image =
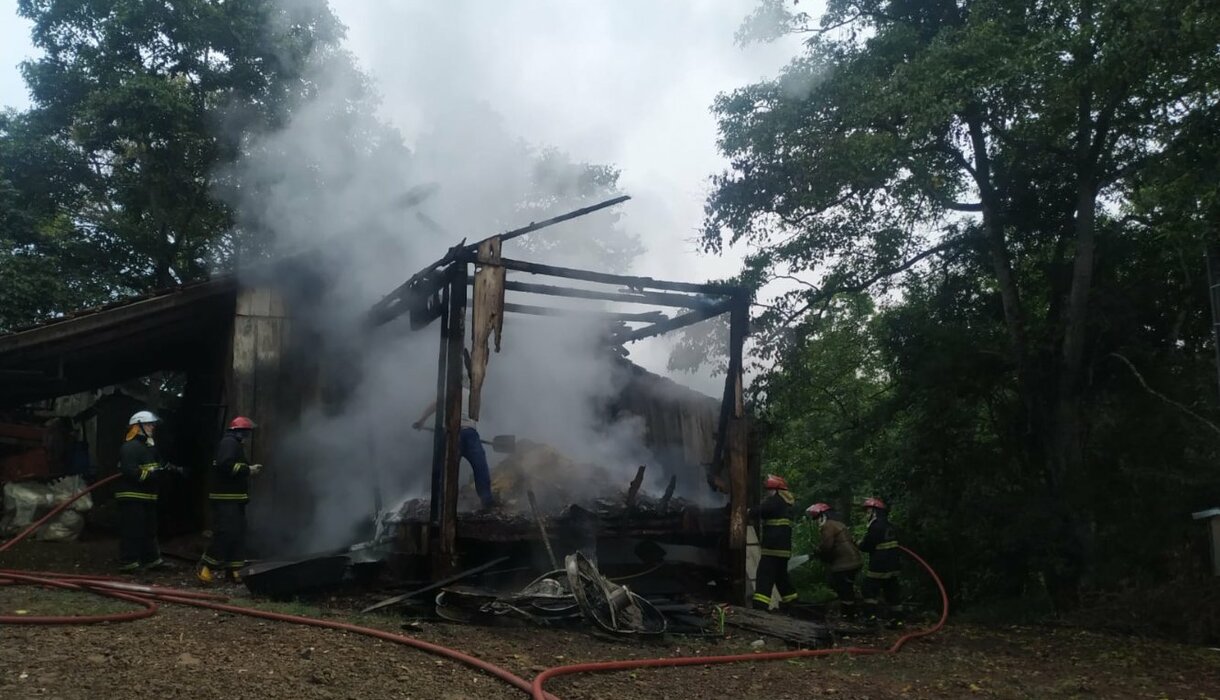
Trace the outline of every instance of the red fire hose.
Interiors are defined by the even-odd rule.
[[[0,569],[0,585],[32,585],[88,592],[137,604],[142,609],[127,612],[85,616],[0,616],[0,624],[85,624],[130,621],[149,617],[158,611],[158,601],[198,607],[259,618],[345,631],[405,645],[479,669],[516,687],[526,693],[530,692],[530,682],[501,667],[462,652],[406,636],[352,624],[278,613],[223,604],[224,597],[205,593],[126,583],[112,577],[77,574],[47,574]],[[12,539],[0,546],[1,553],[32,534],[42,525],[85,494],[115,479],[117,475],[99,481],[64,502]]]
[[[534,700],[545,700],[548,696],[543,688],[546,681],[553,677],[572,674],[628,670],[642,668],[695,666],[827,656],[836,654],[865,655],[898,653],[908,641],[935,633],[945,625],[948,613],[948,596],[943,584],[933,569],[919,556],[905,547],[899,547],[929,572],[941,593],[942,613],[936,624],[929,628],[915,631],[902,636],[890,648],[853,647],[766,653],[700,657],[696,656],[601,662],[574,664],[549,668],[535,676],[531,690]]]
[[[704,657],[684,657],[585,663],[550,668],[537,675],[532,683],[503,668],[459,651],[406,636],[348,623],[278,613],[224,604],[224,597],[205,593],[126,583],[113,577],[0,570],[0,585],[33,585],[83,591],[140,605],[141,609],[120,613],[85,616],[0,616],[0,624],[82,624],[130,621],[152,616],[158,609],[158,601],[190,606],[266,619],[350,632],[408,646],[455,661],[483,671],[532,695],[535,700],[557,700],[542,688],[548,679],[562,675],[656,667],[668,667],[750,662],[847,654],[860,655],[897,653],[910,640],[932,634],[944,626],[948,613],[948,598],[945,588],[934,570],[914,552],[902,547],[903,551],[917,561],[933,578],[941,594],[942,612],[938,622],[931,627],[906,634],[888,648],[857,647]],[[60,505],[12,539],[0,546],[0,553],[7,550],[37,530],[40,526],[83,495],[115,479],[117,474],[97,482]]]

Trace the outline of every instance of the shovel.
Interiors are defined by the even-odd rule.
[[[491,440],[480,439],[482,443],[491,447],[494,452],[502,454],[510,454],[515,452],[516,444],[516,435],[497,435]],[[434,428],[422,427],[418,429],[422,431],[434,432]]]

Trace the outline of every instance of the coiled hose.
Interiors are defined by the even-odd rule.
[[[0,569],[0,585],[31,585],[86,592],[139,605],[140,609],[120,613],[80,616],[0,616],[0,624],[89,624],[131,621],[150,617],[158,612],[159,602],[178,604],[264,619],[349,632],[411,647],[481,670],[529,694],[536,700],[557,700],[543,689],[545,682],[556,676],[648,668],[724,664],[828,656],[835,654],[868,655],[897,653],[911,640],[935,633],[943,627],[948,615],[948,596],[943,584],[934,570],[919,556],[905,547],[899,547],[931,575],[941,594],[942,610],[939,620],[932,627],[905,634],[887,648],[854,647],[751,654],[644,659],[574,664],[549,668],[528,681],[499,666],[460,651],[403,635],[348,623],[247,608],[227,604],[224,597],[201,592],[126,583],[109,576],[19,571]],[[12,539],[0,546],[0,552],[4,552],[33,533],[42,525],[85,494],[115,479],[116,475],[101,480],[64,502]]]

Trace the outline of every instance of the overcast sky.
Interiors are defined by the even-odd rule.
[[[798,38],[743,49],[734,43],[734,33],[756,0],[583,0],[449,1],[349,0],[333,4],[349,29],[348,46],[372,77],[383,97],[383,114],[410,139],[421,130],[419,96],[451,93],[460,98],[482,97],[502,114],[508,128],[534,144],[560,148],[580,160],[614,164],[622,170],[621,187],[635,198],[623,208],[626,226],[641,235],[650,253],[636,264],[637,274],[694,280],[723,277],[736,272],[739,256],[708,257],[697,252],[693,241],[701,221],[709,176],[724,166],[715,146],[716,128],[709,107],[717,93],[771,76],[798,51]],[[29,104],[16,64],[32,54],[28,23],[16,16],[16,0],[0,0],[0,105],[22,108]]]

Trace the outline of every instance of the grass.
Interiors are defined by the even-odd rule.
[[[67,616],[99,615],[130,611],[139,608],[135,604],[83,592],[40,588],[29,586],[0,588],[0,615],[44,615]]]

